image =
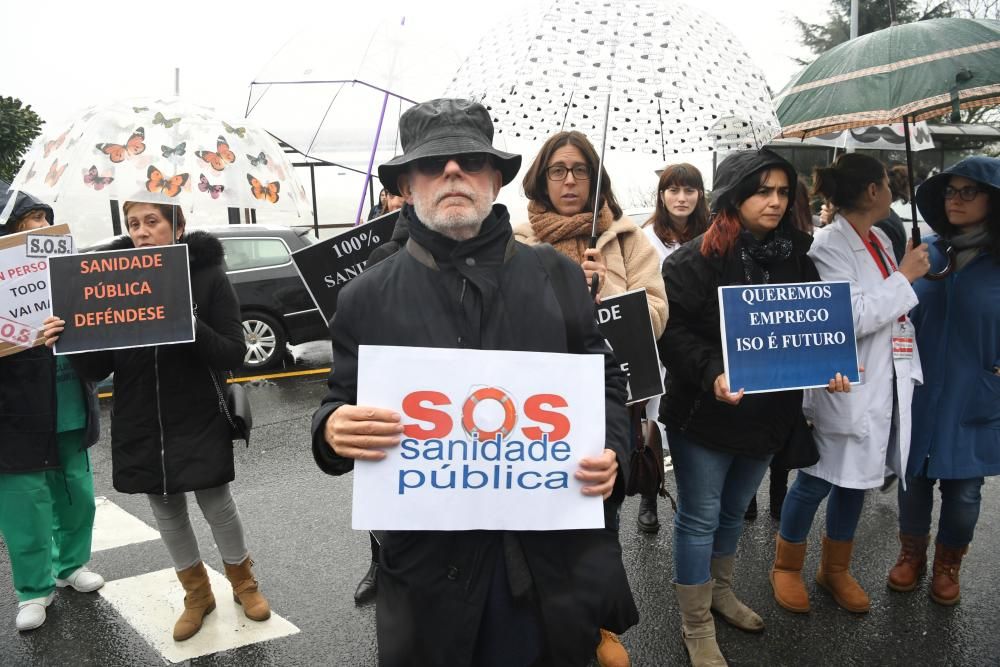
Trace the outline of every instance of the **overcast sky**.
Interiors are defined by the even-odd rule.
[[[419,0],[364,3],[337,0],[322,4],[297,0],[270,1],[248,0],[184,0],[146,5],[118,0],[87,2],[19,1],[7,3],[3,11],[4,37],[0,42],[0,94],[18,97],[30,104],[44,119],[59,120],[102,100],[173,94],[175,67],[181,68],[181,94],[195,102],[214,107],[224,115],[244,115],[250,83],[280,48],[309,26],[365,25],[373,15],[360,7],[377,7],[380,14],[420,13],[451,29],[457,49],[473,48],[477,38],[503,12],[516,11],[532,0],[504,0],[500,2]],[[805,55],[790,19],[793,14],[815,21],[822,18],[830,3],[818,0],[699,0],[695,5],[734,31],[775,90],[781,87],[797,69],[790,58]],[[674,3],[664,0],[663,11],[668,15]]]
[[[300,72],[313,67],[337,73],[333,78],[352,78],[353,72],[338,72],[349,34],[370,33],[377,19],[397,20],[405,14],[408,26],[420,24],[447,35],[448,47],[457,55],[473,49],[484,33],[536,3],[550,4],[552,0],[381,0],[366,2],[335,0],[323,4],[301,0],[183,0],[147,5],[119,0],[80,2],[41,0],[12,0],[3,7],[4,38],[0,40],[0,95],[17,97],[34,107],[52,131],[90,105],[130,98],[173,95],[175,68],[180,68],[180,94],[189,101],[215,108],[223,118],[239,119],[246,111],[251,81],[274,67],[275,55],[284,48],[283,58],[306,42],[316,54],[309,63],[295,63]],[[824,19],[829,0],[700,0],[689,3],[733,31],[774,90],[779,90],[798,69],[792,58],[809,56],[799,43],[792,16],[816,22]],[[364,181],[339,170],[317,170],[318,210],[324,223],[352,219]],[[304,90],[291,96],[294,105],[266,122],[265,104],[251,118],[286,137],[282,124],[307,125],[298,119],[322,117],[330,95],[314,88],[315,96]],[[644,206],[656,181],[652,166],[642,163],[617,165],[609,158],[620,200],[631,206]],[[519,187],[511,185],[501,193],[500,201],[509,205],[516,220],[525,213]],[[708,153],[676,158],[689,160],[710,175],[711,157]],[[664,19],[677,10],[677,2],[660,0]],[[535,146],[518,147],[528,165]],[[431,61],[427,54],[415,53],[413,58]]]

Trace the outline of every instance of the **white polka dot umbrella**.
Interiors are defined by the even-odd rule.
[[[465,61],[448,87],[447,94],[481,100],[491,112],[499,134],[538,141],[561,129],[580,130],[596,140],[603,131],[605,105],[611,93],[606,150],[659,155],[714,150],[724,151],[759,147],[767,143],[779,128],[764,78],[729,30],[697,11],[677,1],[668,6],[655,0],[580,0],[531,9],[490,34]]]

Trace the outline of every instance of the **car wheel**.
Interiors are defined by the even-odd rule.
[[[280,324],[271,316],[260,312],[251,311],[243,314],[243,319],[242,323],[247,350],[244,361],[244,369],[257,371],[269,369],[282,364],[287,346],[287,339],[284,331]]]

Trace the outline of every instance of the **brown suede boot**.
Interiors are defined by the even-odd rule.
[[[630,660],[629,655],[616,634],[602,628],[600,631],[601,640],[596,651],[596,656],[598,664],[602,667],[630,667]]]
[[[698,585],[688,585],[674,584],[675,591],[682,618],[682,637],[689,656],[691,667],[726,667],[727,663],[717,645],[714,620],[710,610],[712,599],[713,581]]]
[[[809,597],[802,578],[802,570],[806,553],[806,543],[793,543],[785,541],[778,533],[776,537],[776,554],[774,563],[770,572],[770,579],[774,593],[774,597],[778,604],[787,610],[796,613],[807,613],[810,609]]]
[[[946,546],[940,543],[936,543],[935,555],[933,566],[933,577],[929,595],[935,603],[947,606],[954,605],[959,602],[960,594],[959,573],[962,560],[968,549],[968,545],[957,549]]]
[[[216,608],[216,602],[212,592],[208,575],[203,563],[199,561],[195,566],[175,572],[186,593],[184,600],[184,610],[175,625],[172,638],[176,641],[183,641],[189,639],[201,629],[204,618]]]
[[[711,609],[717,613],[730,624],[744,631],[756,633],[763,632],[764,628],[764,623],[760,616],[737,598],[732,588],[733,576],[735,561],[735,555],[711,559],[711,575],[713,579],[713,591]]]
[[[900,532],[899,537],[901,548],[896,564],[890,571],[888,578],[887,585],[893,590],[901,592],[910,592],[917,587],[919,578],[925,573],[927,560],[926,552],[929,540],[929,535],[911,535]]]
[[[820,566],[815,579],[819,585],[831,593],[838,605],[847,610],[856,613],[867,613],[870,609],[870,600],[866,593],[850,573],[849,568],[853,546],[853,541],[837,541],[824,536],[821,560]]]
[[[256,621],[264,621],[270,617],[270,608],[268,602],[258,590],[258,584],[252,573],[251,568],[253,562],[248,556],[243,562],[237,565],[225,564],[225,573],[233,588],[234,600],[243,607],[245,615],[250,619]]]

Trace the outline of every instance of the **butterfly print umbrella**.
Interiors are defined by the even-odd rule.
[[[252,123],[223,120],[211,109],[172,98],[121,102],[89,108],[70,121],[37,139],[25,156],[24,166],[12,185],[52,204],[61,218],[72,223],[91,201],[107,216],[109,199],[179,204],[186,212],[229,207],[264,209],[307,215],[310,209],[304,190],[293,174],[293,168],[273,137]],[[101,233],[106,236],[110,227],[102,226]]]

